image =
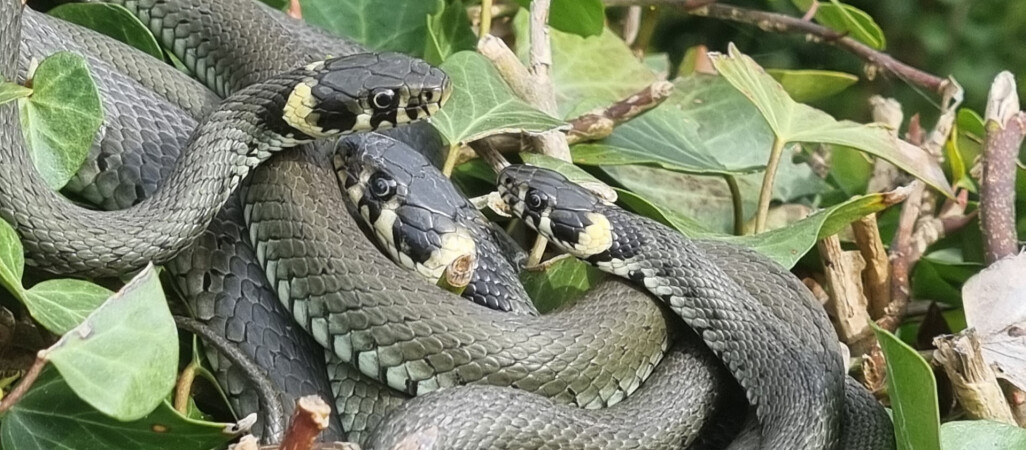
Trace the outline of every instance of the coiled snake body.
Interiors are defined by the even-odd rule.
[[[663,340],[656,336],[641,337],[654,319],[625,314],[615,298],[591,302],[593,306],[572,308],[552,317],[516,316],[489,311],[439,292],[415,276],[392,267],[362,236],[352,220],[340,207],[334,176],[318,152],[306,150],[276,157],[255,171],[243,193],[247,224],[265,273],[301,325],[340,359],[357,367],[363,374],[408,394],[421,394],[441,387],[475,383],[517,387],[581,406],[616,403],[637,387],[659,358],[635,349]],[[246,84],[232,70],[246,65],[248,72],[275,73],[310,62],[290,52],[296,48],[277,41],[274,46],[261,46],[273,34],[250,23],[234,22],[234,11],[252,11],[244,2],[222,1],[211,8],[224,8],[223,15],[200,14],[232,25],[233,37],[253,43],[252,52],[261,54],[258,62],[227,58],[217,65],[204,63],[193,54],[191,64],[225,71],[207,79],[225,80],[225,93]],[[23,161],[13,150],[21,150],[12,109],[7,104],[2,110],[4,164]],[[220,32],[212,25],[180,39],[173,33],[155,33],[172,41],[167,46],[187,48],[219,41],[198,36]],[[826,425],[791,430],[827,447],[837,425]],[[36,220],[26,220],[22,209],[32,204],[18,203],[5,207],[4,218],[24,229],[34,227]],[[5,54],[13,54],[10,13],[18,8],[8,1],[3,15]],[[113,266],[115,257],[96,251],[83,259],[114,273],[124,268]],[[206,2],[161,4],[161,12],[203,10]],[[163,23],[157,15],[147,11],[144,21],[152,26],[174,28],[176,23]],[[11,77],[15,60],[4,60],[5,75]],[[19,179],[3,174],[5,185],[18,186]],[[833,404],[840,403],[840,388],[834,390]],[[604,306],[611,313],[607,318],[597,315]],[[67,257],[76,251],[63,247],[61,256]],[[137,2],[140,12],[153,2]],[[83,271],[87,268],[79,265],[66,270]],[[58,271],[67,263],[54,262]]]

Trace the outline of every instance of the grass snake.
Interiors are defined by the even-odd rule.
[[[306,328],[344,360],[354,362],[364,374],[416,395],[447,383],[511,384],[573,403],[589,404],[588,396],[569,395],[569,385],[584,380],[600,381],[594,391],[600,403],[613,403],[641,382],[632,379],[651,370],[651,358],[615,359],[603,345],[613,346],[618,340],[597,331],[615,332],[637,318],[587,318],[571,313],[553,317],[515,317],[487,311],[438,291],[410,274],[390,267],[387,261],[364,241],[349,215],[338,211],[338,196],[328,195],[335,182],[321,155],[309,149],[275,158],[256,172],[244,194],[246,216],[263,271],[271,277],[278,292]],[[262,59],[245,71],[234,72],[232,67],[246,67],[251,61],[229,54],[214,64],[196,56],[191,62],[216,89],[219,84],[226,93],[261,77],[310,60],[309,54],[296,56],[296,45],[267,48],[266,43],[283,42],[272,32],[236,18],[249,8],[229,2],[215,2],[220,15],[207,14],[215,24],[202,26],[199,32],[218,36],[217,23],[229,24],[233,38],[252,44],[250,54],[259,54]],[[190,42],[210,43],[223,41],[188,34],[181,38],[161,27],[162,19],[147,15],[145,20],[170,47],[206,54],[188,46]],[[620,375],[626,387],[608,383]],[[145,1],[137,4],[138,11],[145,11]],[[543,355],[545,360],[524,361]],[[173,13],[176,7],[161,5]],[[441,354],[434,362],[428,357]]]

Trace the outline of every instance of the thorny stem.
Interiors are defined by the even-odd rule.
[[[41,373],[47,362],[43,355],[44,350],[41,350],[37,356],[33,364],[25,374],[14,389],[5,396],[0,404],[0,415],[9,410],[12,406],[16,404],[32,385]]]
[[[781,156],[784,148],[785,142],[775,135],[769,159],[767,165],[760,192],[757,211],[755,227],[755,234],[762,233],[765,229],[769,207],[772,197],[773,184]]]

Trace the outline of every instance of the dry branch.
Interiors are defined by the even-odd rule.
[[[937,349],[934,354],[934,360],[942,366],[950,379],[955,396],[970,418],[992,420],[1015,425],[1015,421],[996,378],[995,373],[983,359],[979,341],[974,330],[970,329],[958,335],[941,336],[933,340]]]
[[[600,140],[612,134],[614,127],[635,117],[657,106],[669,97],[673,90],[673,84],[667,81],[658,81],[643,89],[605,108],[595,110],[584,114],[570,121],[572,127],[567,138],[569,144],[585,141]]]

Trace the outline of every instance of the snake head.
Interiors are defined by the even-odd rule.
[[[464,255],[477,255],[476,243],[468,230],[457,222],[460,205],[466,200],[429,161],[414,149],[400,141],[378,133],[362,133],[341,139],[337,145],[333,161],[337,176],[346,196],[375,239],[394,261],[407,268],[412,269],[432,281],[437,281],[451,262]]]
[[[498,174],[498,192],[511,211],[527,225],[564,251],[580,258],[586,258],[607,251],[612,244],[612,232],[610,222],[602,212],[604,203],[592,192],[568,179],[558,172],[538,167],[523,165],[510,165]]]
[[[394,127],[432,116],[447,101],[452,89],[451,81],[445,73],[419,59],[397,53],[367,53],[314,62],[305,68],[311,73],[294,87],[288,98],[283,117],[288,124],[306,135],[316,138]]]

